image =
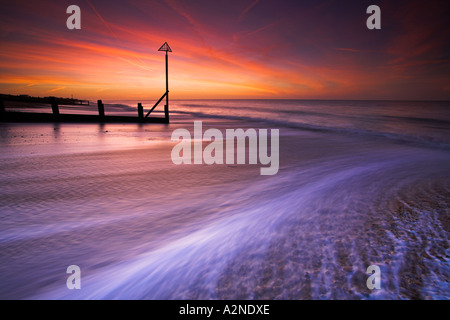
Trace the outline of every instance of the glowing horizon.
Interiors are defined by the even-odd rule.
[[[163,1],[77,1],[79,2],[41,0],[5,3],[1,12],[0,93],[42,96],[54,95],[93,100],[100,99],[109,100],[158,99],[164,91],[164,53],[156,51],[166,40],[174,52],[169,54],[169,74],[171,99],[244,99],[415,99],[450,100],[450,60],[446,16],[438,5],[413,1],[392,3],[380,1],[355,3],[348,1],[325,1],[310,3],[249,0],[216,2],[167,0]],[[369,30],[364,26],[368,15],[364,12],[369,4],[378,4],[382,10],[382,30]],[[81,30],[67,30],[66,25],[66,8],[71,4],[77,4],[81,9]]]

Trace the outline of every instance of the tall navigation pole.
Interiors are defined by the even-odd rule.
[[[168,52],[172,52],[172,51],[170,47],[166,41],[159,49],[158,51],[164,51],[166,52],[165,56],[165,60],[166,78],[166,102],[165,109],[166,117],[168,120],[168,116],[169,98],[168,79]]]
[[[166,52],[165,57],[165,61],[166,81],[166,91],[163,95],[153,107],[147,114],[146,117],[152,112],[157,105],[161,102],[164,97],[166,98],[166,104],[164,109],[165,111],[165,117],[168,123],[169,121],[169,115],[168,111],[169,105],[169,99],[168,78],[168,52],[172,52],[171,48],[170,47],[166,41],[158,50],[159,51],[164,51]]]

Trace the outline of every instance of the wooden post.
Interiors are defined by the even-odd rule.
[[[169,110],[168,105],[165,105],[164,107],[165,119],[167,122],[168,124],[169,122]]]
[[[51,101],[52,112],[54,116],[59,116],[59,107],[57,102],[55,98],[52,98]]]
[[[3,116],[4,115],[6,111],[5,110],[4,103],[2,99],[0,99],[0,116]]]
[[[141,121],[144,117],[143,110],[143,107],[141,103],[138,103],[138,117]]]
[[[97,105],[98,103],[98,108],[99,116],[100,118],[104,118],[105,117],[104,106],[102,102],[102,100],[98,100]]]

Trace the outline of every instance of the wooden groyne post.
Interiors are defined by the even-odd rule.
[[[167,122],[168,124],[169,122],[169,110],[168,105],[165,105],[164,108],[165,118]]]
[[[5,110],[3,99],[0,99],[0,117],[4,117],[2,116],[4,115],[6,111]]]
[[[51,101],[52,112],[54,116],[59,116],[60,112],[59,114],[59,107],[57,102],[55,98],[53,98],[52,96]]]
[[[140,120],[144,119],[144,114],[143,107],[141,103],[138,103],[138,117]]]
[[[104,106],[102,102],[102,100],[98,100],[97,102],[98,108],[99,117],[102,119],[104,119],[105,115]]]

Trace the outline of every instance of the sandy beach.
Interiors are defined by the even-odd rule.
[[[448,151],[413,145],[376,136],[372,137],[297,129],[287,126],[280,128],[280,169],[276,176],[259,175],[260,165],[174,165],[169,157],[175,142],[170,141],[170,135],[176,127],[192,129],[193,123],[181,119],[170,125],[129,125],[44,124],[38,125],[2,124],[1,210],[0,251],[1,298],[75,299],[80,298],[161,299],[431,299],[447,297],[448,289],[449,174]],[[83,269],[83,289],[76,292],[65,289],[65,268],[74,263]],[[203,121],[204,128],[266,128],[268,123],[212,120]],[[379,265],[383,274],[382,290],[368,290],[366,268],[373,264]]]

